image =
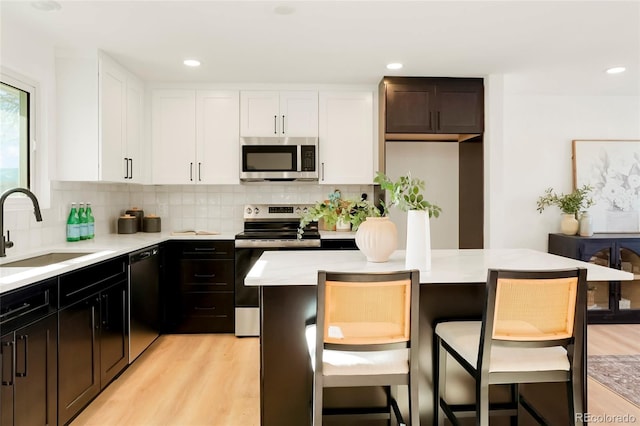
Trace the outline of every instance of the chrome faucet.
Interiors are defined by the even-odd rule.
[[[8,189],[0,195],[0,232],[2,232],[2,237],[0,240],[0,257],[6,257],[6,249],[13,247],[14,243],[10,239],[9,231],[7,229],[7,235],[5,240],[4,231],[4,204],[6,199],[13,193],[22,193],[28,196],[31,200],[34,206],[34,213],[37,221],[42,221],[42,217],[38,201],[36,197],[32,192],[25,188],[16,187],[16,188]]]

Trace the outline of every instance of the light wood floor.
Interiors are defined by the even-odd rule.
[[[611,324],[613,325],[589,325],[587,334],[588,354],[593,355],[623,355],[640,354],[640,324],[626,325]],[[635,416],[636,424],[640,426],[640,408],[627,401],[592,379],[588,379],[588,405],[589,413],[593,415],[606,415],[610,416],[623,415]],[[629,423],[608,422],[607,425],[629,425]]]
[[[75,419],[71,426],[91,425],[102,426],[120,425],[135,426],[155,425],[205,426],[259,426],[259,338],[237,338],[232,335],[203,335],[162,335],[154,344]],[[590,325],[588,332],[588,352],[595,355],[618,354],[640,354],[640,325]],[[640,409],[590,378],[588,384],[588,401],[590,415],[634,415],[640,426]],[[623,423],[601,423],[611,425]]]
[[[259,338],[237,338],[233,335],[223,334],[194,334],[190,335],[162,335],[118,378],[107,387],[74,421],[71,425],[120,426],[166,425],[195,426],[251,426],[260,424],[259,357]]]

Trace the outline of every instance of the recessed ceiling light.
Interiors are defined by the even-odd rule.
[[[624,67],[613,67],[608,69],[605,71],[609,74],[616,74],[624,72],[627,69]]]
[[[276,6],[273,10],[275,14],[282,15],[290,15],[294,13],[296,9],[292,6],[288,5],[278,5],[280,6]]]
[[[391,70],[395,70],[400,69],[403,67],[403,64],[399,63],[390,63],[388,64],[387,64],[386,68]]]
[[[201,65],[200,61],[193,59],[187,59],[183,61],[184,65],[191,67],[197,67]]]
[[[42,0],[38,1],[32,1],[30,5],[36,9],[43,11],[53,11],[60,10],[61,8],[61,4],[56,1],[52,0]]]

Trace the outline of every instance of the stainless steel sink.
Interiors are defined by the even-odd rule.
[[[91,254],[93,252],[55,252],[36,256],[29,258],[4,264],[0,264],[1,268],[8,267],[40,267],[62,262],[79,257]]]

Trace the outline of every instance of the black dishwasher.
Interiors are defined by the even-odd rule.
[[[159,288],[160,266],[159,246],[153,246],[130,254],[129,288],[129,313],[130,317],[129,324],[129,363],[131,363],[158,337],[160,328]]]

